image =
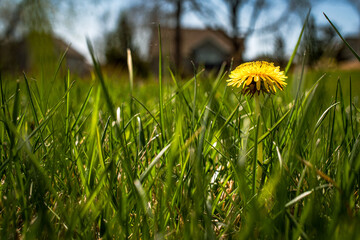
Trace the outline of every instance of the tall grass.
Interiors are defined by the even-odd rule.
[[[198,68],[191,79],[178,79],[169,68],[170,79],[163,78],[160,71],[159,84],[149,83],[139,87],[131,77],[130,84],[112,81],[103,73],[89,43],[89,48],[93,58],[95,78],[90,82],[85,82],[68,74],[58,74],[61,63],[54,69],[51,94],[44,79],[38,81],[25,75],[17,82],[0,78],[1,102],[0,120],[1,162],[0,230],[2,238],[47,239],[55,238],[176,239],[356,239],[359,235],[359,193],[360,147],[358,94],[354,94],[359,83],[359,78],[343,79],[342,74],[314,76],[303,71],[289,76],[289,84],[285,91],[263,98],[260,121],[255,117],[253,100],[224,85],[228,74],[224,67],[215,75],[207,75]],[[256,162],[257,144],[263,143],[264,163]],[[335,83],[331,91],[325,87],[331,82]],[[257,178],[255,172],[261,168],[262,176]],[[259,138],[257,132],[263,133]]]

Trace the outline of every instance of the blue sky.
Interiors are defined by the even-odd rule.
[[[106,32],[114,28],[119,12],[127,7],[129,1],[115,1],[98,1],[97,5],[86,4],[80,7],[82,13],[76,14],[75,18],[70,20],[65,16],[59,16],[55,24],[55,32],[86,56],[88,55],[85,38],[88,37],[95,43],[95,48]],[[340,30],[344,36],[357,34],[360,29],[360,20],[355,9],[344,0],[329,0],[314,6],[311,11],[318,25],[324,25],[329,24],[323,15],[324,11],[332,21]],[[258,31],[246,40],[246,44],[245,59],[250,59],[260,54],[273,53],[274,37],[273,33]],[[287,21],[288,24],[283,24],[279,29],[279,33],[285,38],[287,54],[290,54],[295,45],[301,29],[302,23],[300,18],[291,17]],[[268,11],[259,18],[255,28],[260,28],[281,14],[282,5],[278,4],[272,11]],[[195,14],[190,12],[185,15],[183,19],[183,27],[199,28],[203,27],[203,21]],[[241,10],[240,29],[243,30],[246,28],[249,20],[249,9],[246,7]],[[226,9],[221,7],[217,10],[220,21],[226,22]],[[216,2],[218,0],[211,0]]]

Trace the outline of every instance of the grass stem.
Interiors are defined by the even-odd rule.
[[[260,101],[260,97],[258,94],[254,94],[255,110],[255,118],[258,119],[257,124],[260,126],[257,126],[258,130],[256,139],[258,139],[262,136],[261,119],[261,112]],[[263,144],[262,142],[258,142],[257,145],[257,162],[258,160],[261,165],[263,164]],[[260,185],[262,174],[262,166],[260,166],[257,172],[258,187]]]

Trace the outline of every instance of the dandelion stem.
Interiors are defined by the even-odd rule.
[[[261,116],[260,118],[261,113],[260,102],[260,98],[259,94],[254,94],[255,108],[255,119],[259,119],[257,123],[258,125],[259,123],[257,134],[257,139],[259,139],[260,138],[262,134],[261,121]],[[257,159],[262,165],[263,163],[263,151],[262,142],[258,143],[256,144],[258,144],[257,149]],[[262,167],[259,167],[257,172],[258,186],[260,186],[260,184],[262,176]]]

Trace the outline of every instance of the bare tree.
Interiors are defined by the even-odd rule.
[[[131,7],[132,11],[137,11],[142,13],[137,15],[144,17],[140,21],[144,22],[138,24],[150,23],[148,22],[161,24],[161,26],[172,27],[175,29],[174,39],[171,40],[174,42],[174,57],[176,70],[181,71],[181,63],[182,55],[181,57],[182,41],[182,22],[184,14],[190,11],[196,11],[201,4],[201,0],[157,0],[151,1],[143,0],[139,0]]]
[[[281,36],[283,35],[278,34],[275,39],[274,45],[274,49],[273,56],[275,60],[281,67],[285,67],[286,63],[285,54],[285,42],[283,37]]]
[[[238,40],[240,36],[239,27],[240,11],[245,4],[249,2],[249,0],[224,0],[225,3],[228,7],[229,11],[229,15],[232,37],[233,41],[233,45],[234,51],[236,55],[235,55],[238,59],[238,61],[242,61],[242,57],[240,51],[239,52],[240,48],[239,42]],[[253,28],[260,13],[266,6],[267,0],[256,0],[253,4],[253,9],[250,20],[250,25],[247,30],[248,31],[243,34],[244,38],[245,38],[252,33],[253,29]]]
[[[136,26],[134,26],[134,22],[131,21],[133,15],[132,12],[127,10],[121,12],[116,28],[112,31],[107,33],[105,37],[105,55],[107,64],[122,68],[127,68],[127,49],[131,49],[133,65],[134,65],[134,70],[139,74],[144,77],[146,77],[148,72],[148,67],[145,61],[140,57],[139,50],[134,41],[135,35]]]
[[[68,14],[73,17],[76,13],[76,8],[81,7],[85,4],[97,4],[98,0],[88,0],[84,2],[77,2],[69,0],[0,0],[0,24],[3,30],[0,34],[0,42],[11,38],[16,35],[25,33],[28,31],[34,31],[51,33],[53,25],[52,21],[56,16],[56,14]],[[61,12],[56,10],[61,9]]]
[[[183,2],[180,0],[176,0],[175,17],[176,26],[175,29],[175,61],[176,69],[180,70],[181,68],[181,49],[182,45],[181,36],[181,19],[183,12]]]
[[[255,26],[261,13],[267,10],[271,6],[272,0],[226,0],[220,1],[180,0],[156,0],[152,1],[140,0],[133,5],[140,11],[144,11],[139,15],[146,16],[142,21],[147,22],[157,22],[165,26],[169,26],[175,28],[174,40],[174,57],[176,69],[181,70],[182,28],[182,20],[184,15],[190,11],[197,13],[198,17],[202,20],[207,29],[221,29],[230,33],[233,45],[233,54],[237,61],[242,61],[242,47],[243,41],[240,39],[245,39],[256,31]],[[260,30],[272,31],[278,29],[278,25],[283,22],[289,14],[299,8],[295,2],[303,2],[303,6],[309,0],[283,0],[287,7],[283,12],[278,19],[273,19],[271,23]],[[240,29],[240,16],[241,10],[247,5],[251,6],[250,21],[249,25],[245,29]],[[227,11],[223,14],[218,14],[216,10],[225,4]],[[221,21],[226,14],[228,21],[224,22]]]
[[[46,32],[51,31],[51,24],[49,20],[48,11],[51,7],[46,0],[23,0],[21,1],[9,2],[5,5],[3,5],[2,12],[6,12],[5,17],[1,18],[2,23],[4,27],[1,40],[5,41],[12,38],[17,34],[23,34],[24,31],[44,31]]]
[[[227,9],[226,13],[228,21],[219,25],[216,25],[215,28],[225,29],[230,33],[233,42],[234,56],[238,62],[242,62],[242,51],[240,43],[239,38],[247,39],[249,36],[258,31],[270,33],[274,33],[278,31],[280,25],[286,24],[289,17],[293,14],[297,16],[305,16],[307,11],[311,8],[311,4],[310,0],[283,0],[282,2],[285,6],[285,7],[276,19],[271,18],[265,26],[255,28],[255,26],[258,21],[259,17],[273,6],[273,1],[269,0],[225,0],[218,2],[214,2],[214,4],[219,4],[223,3]],[[202,6],[195,9],[202,17],[204,24],[210,28],[214,28],[205,23],[209,20],[209,15],[216,16],[210,8],[204,8],[204,3]],[[250,20],[247,26],[240,22],[241,17],[240,15],[242,10],[247,5],[251,11],[246,13],[250,15]],[[311,2],[315,3],[326,0],[315,0]],[[221,16],[217,18],[223,18]]]

